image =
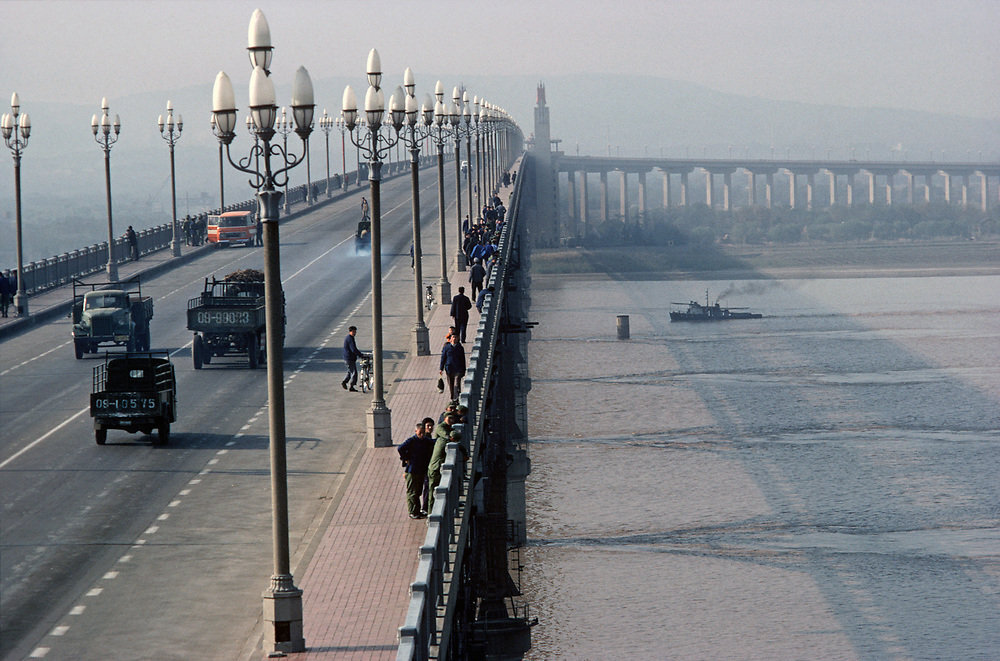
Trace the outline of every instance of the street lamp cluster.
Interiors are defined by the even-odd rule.
[[[213,112],[220,142],[225,148],[227,159],[234,168],[251,176],[251,185],[256,189],[264,232],[265,273],[266,341],[268,384],[269,436],[273,531],[273,572],[269,586],[263,594],[264,619],[274,627],[266,636],[267,645],[275,652],[295,652],[305,650],[302,619],[302,592],[294,585],[289,557],[284,393],[282,351],[284,332],[278,232],[278,209],[282,194],[276,187],[287,186],[288,171],[302,162],[307,154],[314,110],[312,82],[305,68],[300,66],[294,77],[291,104],[295,131],[303,141],[303,154],[296,157],[287,151],[287,133],[283,133],[282,145],[272,144],[278,112],[273,81],[270,77],[270,66],[273,49],[268,24],[259,8],[252,16],[248,32],[248,51],[252,70],[249,87],[252,132],[256,140],[248,155],[234,162],[230,154],[230,146],[235,135],[237,112],[232,84],[228,76],[220,70],[213,89]],[[272,156],[277,161],[272,168]]]
[[[381,88],[381,62],[377,50],[371,49],[367,62],[368,89],[365,95],[364,110],[366,122],[359,127],[359,116],[356,94],[351,86],[346,87],[343,95],[342,112],[346,128],[350,131],[352,142],[368,161],[371,203],[371,268],[374,383],[372,405],[368,412],[368,445],[375,447],[391,446],[391,413],[385,403],[383,391],[381,265],[381,214],[380,195],[381,171],[384,159],[399,140],[399,133],[405,118],[405,100],[402,88],[397,88],[390,98],[389,111],[390,130],[387,135],[382,129],[385,106],[384,94]],[[356,127],[360,128],[356,136],[354,132]]]
[[[158,119],[158,125],[161,135],[169,146],[170,162],[172,210],[172,235],[171,248],[173,257],[180,256],[181,252],[180,243],[178,236],[174,155],[174,148],[181,135],[183,124],[182,116],[178,114],[175,123],[172,102],[168,100],[166,122],[161,114]]]
[[[27,145],[31,130],[30,118],[28,114],[20,114],[20,103],[18,95],[15,91],[11,97],[11,112],[3,114],[0,118],[0,130],[7,146],[11,150],[14,162],[15,182],[16,230],[17,288],[14,299],[14,306],[16,313],[20,316],[28,316],[28,306],[23,275],[21,194],[20,185],[20,168],[21,156]]]
[[[116,114],[112,123],[109,112],[109,107],[106,97],[102,99],[102,113],[99,120],[96,114],[92,116],[92,122],[91,127],[95,140],[104,152],[105,156],[106,193],[108,240],[108,259],[106,270],[109,281],[118,281],[117,265],[114,256],[114,242],[110,169],[110,149],[117,142],[121,126],[120,117]]]

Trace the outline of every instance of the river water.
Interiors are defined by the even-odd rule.
[[[724,281],[655,281],[571,280],[547,276],[532,278],[530,319],[538,322],[528,347],[532,386],[528,401],[532,471],[528,479],[528,538],[522,587],[534,617],[532,659],[1000,659],[1000,276],[919,277]],[[704,300],[706,289],[724,305],[751,307],[766,318],[708,324],[669,322],[670,301]],[[629,314],[631,340],[616,340],[616,315]]]

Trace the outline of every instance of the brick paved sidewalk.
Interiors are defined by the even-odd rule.
[[[305,654],[299,658],[310,661],[329,659],[353,661],[395,659],[398,645],[398,628],[404,623],[409,599],[409,586],[416,576],[418,551],[426,535],[426,520],[409,520],[406,510],[404,476],[396,448],[366,448],[341,502],[298,584],[303,591]],[[449,400],[436,390],[440,352],[450,321],[448,302],[435,306],[428,320],[431,356],[410,356],[399,380],[394,384],[387,404],[392,413],[393,440],[396,445],[411,434],[414,423],[426,416],[437,418]],[[468,271],[449,273],[454,295],[460,285],[468,288]],[[480,318],[475,308],[470,313],[469,337],[474,337]],[[502,187],[499,194],[506,204],[513,187]]]
[[[298,586],[303,589],[304,633],[307,649],[303,660],[340,659],[354,660],[395,659],[398,628],[403,624],[409,598],[409,586],[416,574],[419,548],[426,536],[426,521],[408,518],[403,471],[396,448],[366,448],[342,499],[321,539]],[[396,445],[411,434],[414,423],[427,416],[437,418],[449,400],[436,389],[441,344],[451,322],[447,305],[436,305],[428,320],[431,356],[411,356],[386,403],[392,412],[393,440]],[[470,322],[479,323],[474,310]],[[453,281],[464,274],[452,274]]]

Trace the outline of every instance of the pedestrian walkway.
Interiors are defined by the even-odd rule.
[[[412,520],[407,515],[404,476],[396,447],[366,448],[341,501],[297,585],[303,590],[305,655],[295,657],[307,660],[369,661],[395,659],[398,645],[398,628],[404,623],[409,599],[409,587],[417,573],[419,549],[426,535],[426,520]],[[396,446],[411,434],[415,423],[426,416],[437,418],[449,401],[436,387],[441,347],[451,321],[448,301],[436,306],[428,318],[431,356],[410,356],[386,403],[392,412],[393,441]],[[450,271],[453,294],[459,286],[468,286],[468,272]],[[474,307],[470,314],[469,336],[473,337],[480,318]],[[501,187],[499,194],[506,204],[513,187]],[[466,345],[467,357],[472,345]]]
[[[320,541],[298,586],[303,590],[304,628],[307,651],[303,658],[310,661],[324,659],[367,660],[396,658],[398,628],[403,623],[409,599],[409,586],[416,576],[418,552],[426,534],[426,520],[412,520],[407,515],[404,475],[396,447],[366,448],[341,501]],[[431,356],[410,356],[386,403],[392,412],[393,440],[396,445],[410,435],[416,422],[427,416],[437,418],[449,400],[436,389],[441,346],[451,321],[447,304],[436,305],[428,321]]]

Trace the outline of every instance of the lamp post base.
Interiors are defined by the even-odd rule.
[[[373,408],[367,411],[367,447],[373,448],[384,447],[391,447],[393,444],[391,437],[391,412],[383,403],[380,407],[373,406]]]
[[[278,653],[299,652],[305,651],[305,642],[303,632],[303,620],[302,591],[293,585],[291,575],[290,576],[272,577],[272,584],[263,594],[263,617],[264,623],[263,650],[274,656]]]
[[[429,332],[427,326],[422,322],[418,322],[413,329],[413,341],[411,348],[414,355],[423,356],[430,355],[429,342]]]
[[[109,261],[106,266],[106,271],[109,282],[115,282],[119,280],[117,265],[114,263]]]
[[[28,298],[25,294],[23,297],[20,293],[16,293],[13,298],[13,304],[16,315],[20,317],[27,317],[29,313],[28,310]],[[426,343],[426,328],[425,330],[425,345]],[[426,355],[425,353],[420,355]]]
[[[459,249],[456,259],[457,269],[460,273],[466,271],[466,255]]]
[[[450,283],[447,279],[443,279],[438,282],[438,300],[441,305],[450,305],[452,300]]]
[[[181,256],[181,246],[180,242],[175,239],[172,239],[170,245],[172,256],[177,257]]]

